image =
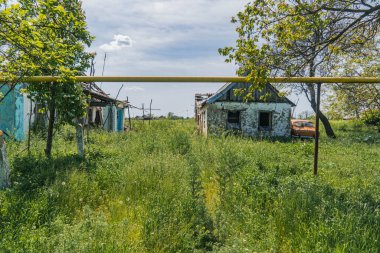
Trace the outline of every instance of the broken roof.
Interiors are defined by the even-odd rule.
[[[83,88],[85,93],[90,95],[91,97],[91,103],[95,104],[100,105],[100,103],[107,104],[111,104],[127,106],[128,102],[126,101],[121,101],[110,97],[109,94],[105,93],[100,87],[95,84],[97,83],[82,83]]]
[[[221,98],[227,94],[227,92],[235,88],[241,83],[226,83],[225,85],[220,88],[217,92],[208,98],[203,101],[202,104],[209,104],[213,103],[217,101]],[[292,106],[296,106],[295,104],[286,97],[285,96],[281,96],[279,95],[279,91],[272,85],[268,83],[266,87],[267,87],[274,92],[273,93],[277,95],[282,101],[280,101],[284,103],[288,103]]]

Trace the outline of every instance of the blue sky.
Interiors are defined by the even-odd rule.
[[[218,54],[218,48],[226,46],[233,46],[236,39],[235,27],[230,22],[231,17],[241,10],[248,1],[231,0],[90,0],[83,0],[83,7],[86,13],[89,30],[96,38],[92,46],[89,50],[97,52],[96,65],[96,75],[102,75],[104,53],[108,52],[104,75],[145,76],[153,75],[166,76],[235,76],[236,66],[224,62],[224,58]],[[125,83],[118,99],[124,100],[128,96],[132,104],[140,107],[143,102],[147,107],[153,98],[153,107],[162,109],[154,113],[158,115],[165,115],[169,112],[173,112],[177,115],[193,116],[194,94],[198,92],[214,92],[224,84],[202,84],[148,83]],[[122,84],[121,83],[104,83],[101,88],[115,97]],[[140,111],[134,110],[132,115],[141,115]],[[291,98],[295,103],[297,98]],[[296,110],[303,111],[302,107]]]

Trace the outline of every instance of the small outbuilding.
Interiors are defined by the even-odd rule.
[[[239,133],[245,136],[256,137],[291,137],[291,129],[290,124],[292,107],[296,105],[284,96],[280,95],[279,91],[269,83],[261,90],[256,90],[247,102],[243,100],[244,92],[242,96],[235,94],[235,89],[244,90],[246,95],[251,84],[247,83],[227,83],[214,94],[195,94],[195,108],[196,120],[198,132],[206,136],[212,134],[222,134],[228,132],[235,133]]]
[[[35,106],[33,102],[22,91],[26,86],[23,84],[18,84],[12,88],[7,85],[1,85],[0,92],[5,96],[4,100],[0,104],[0,130],[4,131],[6,134],[14,136],[18,140],[23,140],[27,134],[29,127],[29,119],[31,116],[31,121],[34,122],[34,114],[29,112],[34,110]]]
[[[27,136],[29,126],[33,126],[35,124],[47,125],[47,114],[38,111],[45,106],[37,104],[30,100],[25,92],[21,92],[27,87],[27,84],[17,84],[12,88],[7,85],[0,86],[0,92],[4,95],[6,95],[4,99],[0,104],[0,130],[4,131],[7,135],[11,136],[20,141],[24,140]],[[84,120],[84,125],[89,125],[99,127],[111,132],[119,132],[124,131],[125,107],[126,109],[129,103],[112,98],[101,89],[94,83],[83,83],[82,85],[85,94],[89,95],[90,99],[90,107],[89,105],[87,116]]]
[[[94,83],[84,83],[83,85],[85,94],[90,95],[90,104],[85,122],[86,125],[96,126],[112,132],[119,132],[124,131],[125,108],[129,107],[128,106],[128,102],[119,100],[112,98]]]

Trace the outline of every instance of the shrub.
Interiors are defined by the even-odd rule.
[[[380,132],[380,109],[376,109],[374,110],[370,110],[366,111],[363,115],[363,119],[364,123],[368,125],[375,126],[377,127],[379,132]]]

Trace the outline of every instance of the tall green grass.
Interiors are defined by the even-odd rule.
[[[32,138],[33,147],[30,157],[23,151],[25,143],[7,143],[12,167],[12,189],[0,192],[0,252],[244,252],[380,252],[380,137],[375,129],[370,129],[357,122],[333,122],[339,138],[333,141],[322,136],[320,156],[320,173],[317,178],[312,175],[313,142],[309,141],[284,142],[272,141],[257,141],[233,136],[204,138],[196,134],[193,121],[153,121],[150,127],[139,122],[134,122],[135,131],[120,134],[91,131],[86,160],[82,160],[76,157],[75,139],[71,128],[65,128],[56,135],[53,159],[45,159],[43,153],[43,140],[37,136]]]

